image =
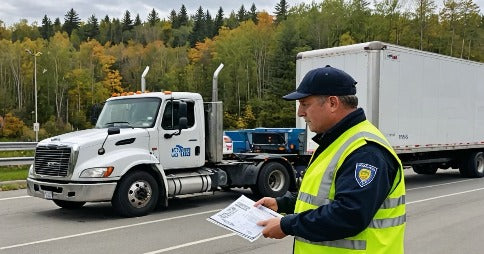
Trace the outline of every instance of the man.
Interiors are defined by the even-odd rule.
[[[289,235],[295,236],[294,253],[367,253],[371,254],[380,253],[400,254],[404,252],[403,244],[405,224],[405,190],[402,165],[396,154],[382,133],[366,119],[363,109],[357,108],[356,83],[352,77],[343,71],[329,66],[309,71],[301,82],[296,91],[283,97],[287,100],[299,100],[298,116],[304,118],[310,130],[318,134],[313,139],[319,146],[314,153],[302,181],[298,195],[292,193],[276,199],[267,197],[260,199],[255,205],[263,205],[273,210],[288,214],[281,218],[276,218],[258,222],[264,228],[262,233],[266,237],[279,239]]]

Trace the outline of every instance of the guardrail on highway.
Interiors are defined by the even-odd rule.
[[[24,150],[34,150],[37,144],[37,142],[0,142],[0,151],[5,151]]]
[[[34,157],[11,157],[9,158],[0,158],[0,166],[4,166],[21,165],[26,165],[33,164],[34,160]]]
[[[11,151],[30,150],[34,150],[37,144],[37,142],[0,142],[0,151]],[[34,157],[12,157],[8,158],[0,158],[0,166],[21,165],[25,165],[32,164],[34,161]]]

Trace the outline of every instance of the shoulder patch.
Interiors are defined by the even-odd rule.
[[[375,176],[377,172],[378,168],[375,167],[371,165],[363,163],[358,163],[356,164],[355,173],[355,178],[360,187],[363,187],[371,183]]]

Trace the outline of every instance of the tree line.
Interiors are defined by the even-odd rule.
[[[214,16],[201,5],[193,15],[188,14],[184,5],[178,10],[171,10],[169,17],[160,18],[154,7],[145,20],[126,11],[122,18],[105,17],[100,20],[93,15],[83,22],[73,8],[66,12],[63,23],[57,17],[53,22],[46,14],[39,25],[23,19],[8,28],[0,20],[0,139],[33,140],[35,68],[38,88],[38,117],[41,125],[40,138],[78,129],[91,128],[90,118],[93,105],[101,103],[113,93],[140,90],[140,76],[146,66],[151,66],[146,79],[148,91],[172,90],[198,92],[207,100],[211,99],[212,74],[221,62],[225,65],[219,77],[219,98],[224,101],[224,129],[261,127],[294,127],[295,106],[293,102],[285,102],[279,98],[295,88],[295,57],[298,52],[377,40],[404,46],[482,62],[484,58],[484,17],[473,0],[445,0],[439,9],[433,0],[418,0],[410,6],[406,0],[378,0],[371,6],[366,0],[330,0],[289,6],[285,0],[280,0],[272,14],[258,10],[254,4],[248,9],[243,6],[226,14],[221,6]]]

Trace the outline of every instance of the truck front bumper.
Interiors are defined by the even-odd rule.
[[[47,199],[64,200],[68,201],[85,202],[107,201],[111,200],[116,187],[117,182],[101,183],[57,183],[41,181],[29,178],[27,178],[27,186],[28,194],[31,196]]]

